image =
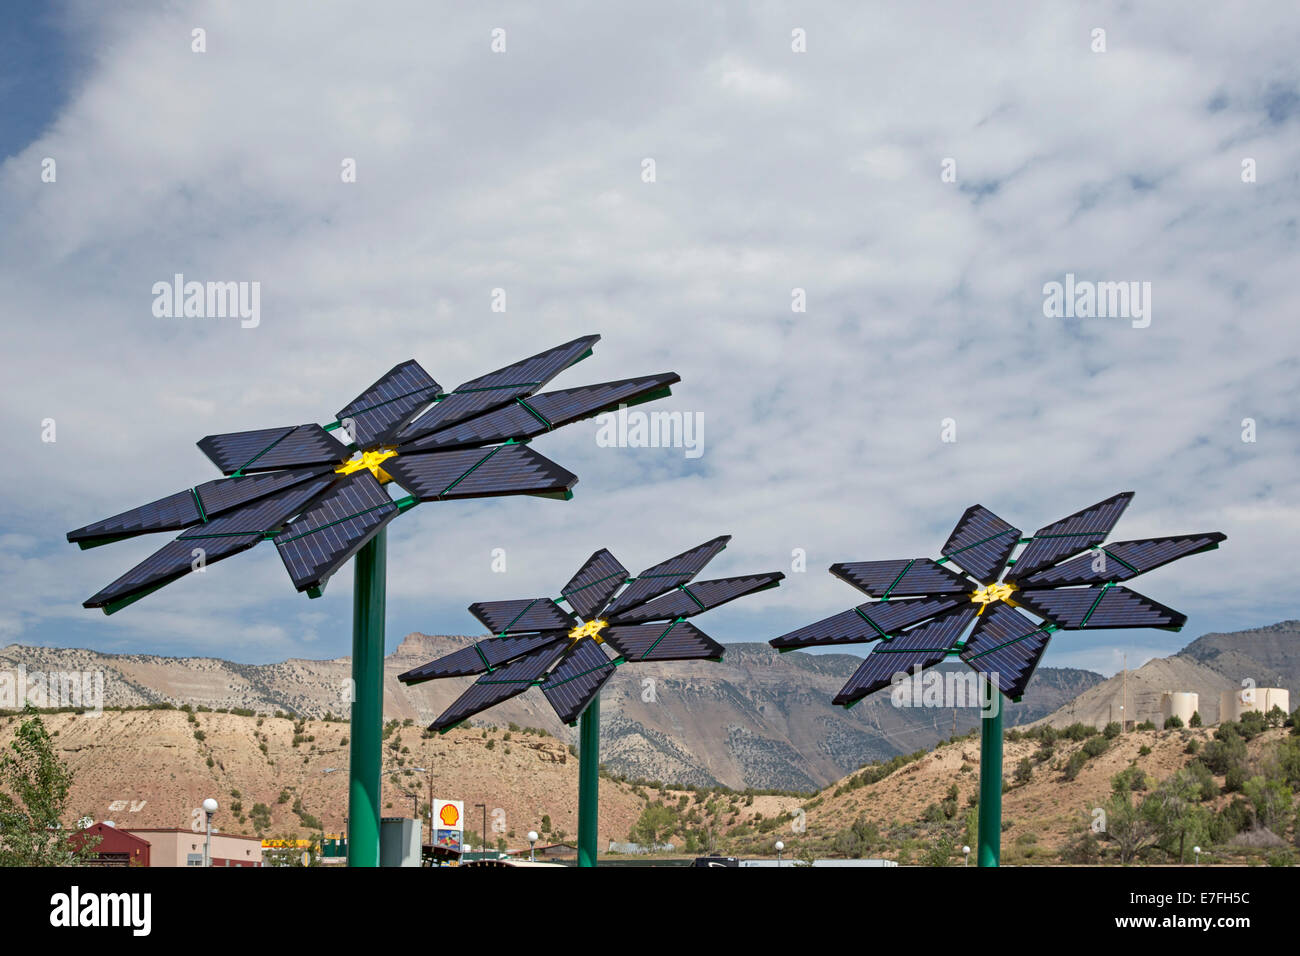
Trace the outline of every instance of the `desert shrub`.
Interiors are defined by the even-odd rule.
[[[1065,780],[1070,781],[1075,780],[1088,758],[1087,754],[1080,750],[1071,755],[1063,770],[1063,776]]]

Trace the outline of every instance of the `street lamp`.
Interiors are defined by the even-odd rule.
[[[477,808],[482,808],[483,812],[483,829],[481,834],[482,850],[483,858],[486,859],[487,843],[487,814],[486,803],[473,805]]]
[[[774,846],[777,854],[778,869],[781,865],[782,853],[785,847],[783,841],[777,840]]]
[[[429,797],[428,802],[430,817],[430,843],[435,842],[435,826],[433,816],[433,787],[432,772],[428,768],[418,767],[411,768],[414,772],[427,774],[429,789]]]
[[[1193,865],[1199,866],[1199,861],[1201,852],[1201,848],[1199,845],[1193,847],[1195,855],[1195,864]]]
[[[205,814],[205,834],[204,867],[211,867],[211,857],[210,848],[212,816],[218,811],[218,802],[212,798],[208,798],[203,801],[202,807]]]
[[[530,830],[527,835],[530,846],[530,862],[535,862],[535,845],[539,838],[537,831]]]
[[[963,866],[967,866],[969,859],[970,849],[969,845],[965,845],[961,848],[964,855],[964,861]]]

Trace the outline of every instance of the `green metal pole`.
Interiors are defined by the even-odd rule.
[[[981,867],[995,867],[999,865],[1001,830],[1003,738],[1002,719],[1002,699],[998,690],[988,684],[989,703],[981,715],[980,789],[978,820],[978,843],[977,864]]]
[[[598,785],[599,771],[599,696],[597,695],[580,718],[579,773],[578,831],[578,866],[583,867],[595,867],[597,863]]]
[[[354,697],[351,710],[348,837],[347,861],[349,867],[377,867],[379,863],[384,636],[386,562],[386,529],[381,529],[358,553],[355,558],[352,675]]]

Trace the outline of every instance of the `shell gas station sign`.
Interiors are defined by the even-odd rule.
[[[438,799],[433,802],[434,846],[460,853],[463,845],[463,834],[464,806],[463,801]]]

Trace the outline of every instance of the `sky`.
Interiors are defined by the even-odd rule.
[[[553,381],[560,388],[670,370],[683,380],[657,409],[702,416],[703,449],[601,447],[591,420],[540,438],[531,447],[581,476],[572,501],[514,498],[423,505],[396,519],[388,533],[388,648],[409,632],[478,633],[469,602],[555,594],[588,555],[605,546],[634,572],[724,532],[734,536],[707,576],[783,569],[784,585],[710,613],[706,631],[723,641],[764,640],[861,602],[861,594],[825,572],[832,562],[936,555],[963,509],[978,501],[1027,532],[1122,490],[1137,493],[1113,539],[1222,530],[1224,546],[1143,576],[1133,588],[1189,615],[1182,634],[1142,630],[1058,634],[1044,663],[1110,672],[1173,652],[1195,636],[1299,617],[1293,573],[1300,539],[1296,391],[1300,370],[1297,209],[1300,192],[1300,30],[1289,3],[1181,4],[750,3],[622,5],[491,3],[176,4],[74,2],[17,10],[0,45],[0,418],[9,450],[0,460],[0,641],[263,662],[349,653],[351,572],[345,567],[316,601],[295,593],[271,544],[195,573],[108,618],[80,603],[169,539],[159,534],[82,552],[65,541],[66,531],[218,476],[194,443],[209,433],[324,422],[393,365],[414,357],[447,387],[587,332],[604,336],[593,356]],[[186,280],[260,283],[259,319],[155,316],[154,283]],[[1047,315],[1047,284],[1136,282],[1144,307],[1119,316]]]

